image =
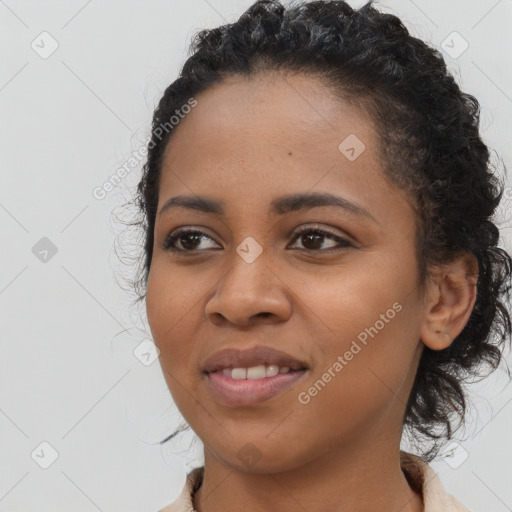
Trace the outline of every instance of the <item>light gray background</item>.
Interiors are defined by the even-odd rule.
[[[2,240],[0,274],[0,511],[155,511],[174,500],[181,490],[192,459],[174,455],[156,444],[179,423],[157,361],[146,367],[133,352],[148,335],[139,316],[143,309],[130,309],[132,298],[116,284],[115,275],[130,275],[130,268],[119,265],[113,243],[122,229],[111,213],[129,196],[138,180],[141,165],[132,168],[122,184],[100,201],[91,194],[135,154],[149,135],[152,111],[166,86],[174,80],[186,57],[191,36],[197,30],[235,20],[252,2],[246,0],[58,1],[0,0],[0,232]],[[391,0],[380,2],[381,9],[398,14],[414,34],[438,47],[455,30],[470,46],[460,57],[445,57],[465,90],[477,96],[482,106],[482,135],[511,167],[512,71],[512,0]],[[458,463],[441,458],[433,464],[448,490],[475,512],[512,510],[512,391],[502,370],[473,389],[477,410],[473,411],[466,431],[459,432]],[[57,247],[57,253],[41,262],[32,249],[45,236]],[[51,50],[52,39],[39,35],[46,30],[59,46],[47,59],[36,53]],[[512,229],[510,225],[503,227],[504,243],[511,249]],[[41,442],[49,443],[59,456],[47,470],[40,466],[51,462],[52,449]],[[455,52],[462,42],[448,39]]]

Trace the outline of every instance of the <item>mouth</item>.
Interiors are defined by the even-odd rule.
[[[295,385],[308,371],[307,365],[301,361],[284,352],[278,351],[269,347],[258,346],[245,351],[226,349],[216,353],[206,361],[202,368],[202,372],[205,376],[210,391],[215,401],[222,405],[233,407],[252,406],[268,400]]]
[[[268,365],[260,364],[262,365],[253,366],[246,368],[242,367],[230,368],[224,368],[208,373],[222,372],[223,375],[234,380],[242,380],[246,379],[250,380],[254,380],[272,377],[281,374],[285,374],[307,369],[305,368],[292,369],[288,366]]]
[[[272,377],[278,373],[286,373],[289,371],[307,369],[306,363],[285,352],[266,346],[256,346],[249,349],[243,350],[228,348],[215,353],[204,362],[201,369],[203,373],[210,373],[227,370],[236,370],[234,378],[242,379],[249,378],[261,378],[266,377],[268,371]],[[246,375],[243,377],[243,370],[246,370]],[[263,374],[263,366],[265,369],[265,374]]]

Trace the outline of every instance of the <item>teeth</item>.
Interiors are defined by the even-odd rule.
[[[251,367],[247,369],[247,379],[260,379],[265,377],[266,375],[266,367],[263,365],[258,365],[260,366]]]
[[[285,366],[281,367],[274,365],[259,365],[254,367],[244,368],[225,368],[222,370],[222,374],[235,380],[252,379],[260,379],[290,372],[290,367]]]
[[[277,375],[279,372],[279,366],[275,365],[268,365],[270,366],[266,367],[266,377],[269,377]]]
[[[237,380],[246,379],[247,377],[247,369],[245,368],[234,368],[232,371],[232,373],[231,378]]]

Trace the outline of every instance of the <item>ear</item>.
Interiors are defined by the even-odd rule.
[[[478,261],[472,254],[464,253],[451,262],[437,267],[430,274],[425,293],[425,314],[419,335],[425,346],[434,350],[441,350],[449,347],[455,338],[463,329],[468,321],[476,301],[478,273]]]

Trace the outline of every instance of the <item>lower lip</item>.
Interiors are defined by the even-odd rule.
[[[260,379],[232,379],[226,376],[221,372],[213,372],[206,375],[210,388],[218,402],[228,406],[250,406],[263,402],[288,389],[304,376],[307,370],[299,370]]]

